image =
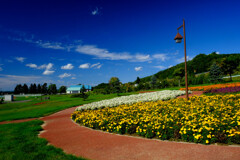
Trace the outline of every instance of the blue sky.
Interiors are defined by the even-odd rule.
[[[186,21],[187,53],[190,60],[199,53],[208,54],[215,51],[221,54],[236,53],[240,53],[240,34],[239,30],[240,26],[240,14],[239,10],[240,2],[236,1],[212,1],[208,0],[188,1],[184,0],[178,1],[127,0],[98,0],[94,1],[90,0],[47,0],[22,1],[0,0],[0,90],[13,90],[17,83],[55,83],[58,87],[62,85],[68,86],[80,83],[90,85],[96,85],[103,82],[107,82],[113,76],[119,77],[120,81],[124,83],[136,80],[137,76],[142,77],[151,75],[183,61],[184,52],[183,43],[177,45],[173,40],[177,32],[177,28],[182,24],[183,17]]]

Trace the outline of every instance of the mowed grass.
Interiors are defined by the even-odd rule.
[[[83,160],[83,158],[78,158],[74,156],[66,154],[60,149],[54,147],[50,145],[47,145],[48,142],[44,139],[40,138],[38,138],[39,131],[43,130],[42,129],[40,125],[44,122],[37,120],[33,120],[35,121],[23,122],[25,123],[11,124],[6,124],[0,125],[0,160]]]
[[[43,100],[41,101],[40,97],[36,98],[31,98],[31,101],[27,102],[19,103],[11,103],[1,104],[0,107],[0,121],[6,121],[20,119],[33,118],[45,116],[56,112],[64,109],[89,103],[102,100],[104,99],[108,99],[112,98],[117,97],[117,94],[111,94],[107,95],[99,94],[97,95],[90,95],[87,100],[83,101],[83,99],[81,98],[71,98],[70,95],[51,95],[49,100]],[[133,91],[132,93],[128,93],[120,94],[121,96],[124,95],[135,94]]]

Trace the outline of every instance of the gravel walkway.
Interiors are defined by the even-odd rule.
[[[196,96],[194,95],[198,96],[202,95],[204,92],[205,91],[192,91],[191,95],[190,93],[189,96],[189,97]],[[186,95],[181,95],[183,96],[179,96],[176,98],[186,98]]]
[[[100,131],[93,130],[85,127],[80,126],[72,121],[70,118],[71,114],[75,109],[76,107],[67,109],[46,117],[40,118],[45,122],[43,126],[44,131],[40,133],[40,137],[47,139],[49,143],[57,147],[61,148],[67,153],[72,154],[90,159],[97,160],[168,160],[172,159],[185,160],[192,160],[196,159],[207,160],[221,160],[225,159],[238,160],[240,159],[240,146],[229,146],[203,145],[199,144],[183,143],[164,141],[149,139],[134,137],[113,134]]]

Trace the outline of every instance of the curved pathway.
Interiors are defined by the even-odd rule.
[[[195,96],[199,96],[203,94],[205,92],[203,91],[192,91],[191,95],[190,93],[189,96],[190,97]],[[179,96],[176,98],[186,98],[186,95],[181,95],[183,96]]]
[[[113,134],[100,131],[93,130],[85,127],[80,126],[72,121],[70,118],[71,114],[75,109],[77,107],[73,107],[59,112],[46,117],[40,118],[45,122],[43,126],[44,131],[40,133],[40,137],[47,139],[49,143],[57,147],[61,148],[67,153],[95,160],[160,160],[168,160],[170,159],[187,160],[199,159],[204,160],[208,159],[211,160],[220,160],[224,159],[239,160],[240,158],[240,146],[227,146],[205,145],[188,143],[184,143],[164,141],[149,139],[127,136]]]
[[[17,120],[5,121],[0,122],[0,126],[2,124],[17,123],[18,123],[30,121],[35,120],[40,118],[28,118],[26,119],[21,119]]]

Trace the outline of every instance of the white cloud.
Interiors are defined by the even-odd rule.
[[[35,64],[29,63],[31,64],[27,64],[25,65],[31,68],[37,68],[37,65]]]
[[[164,66],[154,66],[154,68],[157,68],[161,70],[167,68]]]
[[[93,15],[98,15],[99,13],[98,7],[97,7],[90,13]]]
[[[100,69],[102,65],[103,64],[97,63],[96,64],[92,64],[90,68]]]
[[[106,49],[97,48],[96,46],[92,45],[78,45],[75,51],[79,53],[93,56],[97,57],[99,59],[117,60],[126,60],[134,62],[143,62],[151,60],[151,59],[150,55],[139,54],[133,55],[132,55],[127,52],[119,52],[121,53],[110,52]]]
[[[4,68],[0,67],[0,71],[4,70],[2,69]]]
[[[50,63],[46,66],[46,70],[48,70],[52,69],[53,65],[54,64]]]
[[[83,54],[95,56],[100,59],[119,60],[128,60],[133,58],[130,54],[126,52],[118,53],[113,53],[112,51],[112,53],[105,49],[97,48],[96,46],[92,45],[79,45],[78,47],[77,45],[76,52],[78,52]]]
[[[54,73],[56,71],[45,70],[43,73],[43,75],[50,75]]]
[[[38,45],[43,48],[49,48],[51,49],[62,50],[66,48],[62,46],[62,43],[58,42],[51,42],[47,41],[49,42],[44,42],[40,40],[33,42],[32,40],[32,42],[37,44]]]
[[[27,58],[21,57],[15,57],[16,60],[20,62],[25,62],[23,61]]]
[[[73,79],[77,79],[74,77],[70,78]]]
[[[153,57],[154,59],[158,59],[162,61],[164,61],[168,59],[167,55],[165,54],[154,54]]]
[[[167,67],[169,68],[174,67],[172,66],[174,65],[170,65],[170,66]]]
[[[31,68],[41,69],[45,69],[45,72],[44,70],[43,75],[50,75],[54,73],[56,71],[52,71],[53,65],[52,63],[45,64],[38,66],[35,64],[29,63],[31,64],[27,64],[25,65]]]
[[[84,63],[86,64],[82,64],[78,67],[80,68],[83,69],[87,69],[91,66],[90,65],[89,63]]]
[[[141,71],[143,67],[135,67],[135,71]]]
[[[72,74],[65,73],[58,76],[58,77],[62,79],[63,78],[72,76],[70,75]]]
[[[216,54],[220,54],[220,52],[216,52]]]
[[[136,54],[134,58],[133,57],[133,61],[141,62],[150,61],[151,60],[150,55]]]
[[[75,67],[71,64],[68,64],[64,66],[61,66],[61,69],[68,70],[70,70],[74,68]]]
[[[39,69],[44,69],[48,70],[52,69],[53,65],[52,63],[47,63],[49,64],[44,64],[36,68]]]
[[[103,64],[101,64],[97,66],[96,69],[100,69],[101,68]]]
[[[91,67],[92,68],[96,66],[100,65],[100,63],[95,63],[97,64],[92,64]]]

